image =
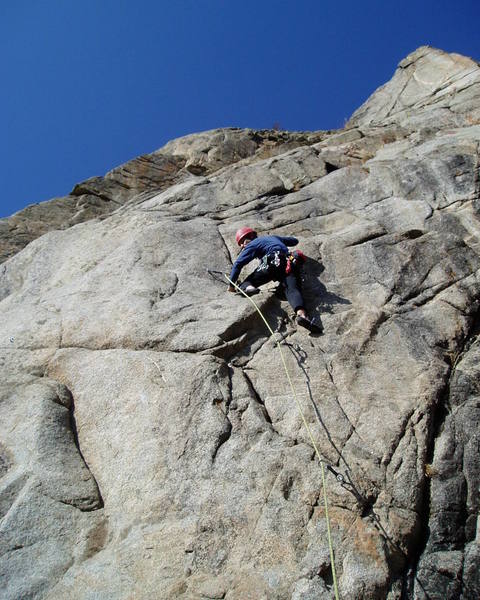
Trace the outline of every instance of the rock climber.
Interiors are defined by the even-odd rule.
[[[315,333],[321,333],[323,329],[320,325],[309,318],[305,309],[303,297],[299,288],[298,275],[299,263],[306,260],[304,255],[299,251],[292,253],[288,248],[298,244],[297,237],[284,237],[272,235],[258,236],[256,231],[248,227],[242,227],[236,233],[235,239],[241,251],[232,267],[229,278],[232,282],[236,282],[243,267],[256,258],[261,260],[259,265],[239,287],[249,296],[259,293],[258,286],[262,285],[271,281],[278,281],[285,292],[286,297],[295,312],[297,324]],[[236,292],[235,287],[230,283],[227,291]]]

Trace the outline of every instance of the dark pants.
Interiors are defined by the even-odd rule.
[[[258,287],[271,281],[278,281],[282,285],[287,299],[295,312],[300,308],[304,308],[304,301],[301,293],[299,289],[298,276],[293,272],[287,275],[285,274],[286,265],[286,256],[276,254],[276,256],[270,256],[265,257],[261,264],[248,277],[240,286],[244,291],[249,284]]]

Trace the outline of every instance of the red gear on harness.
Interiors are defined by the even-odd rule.
[[[300,250],[296,250],[287,255],[287,260],[285,272],[288,276],[292,271],[293,269],[300,266],[305,262],[307,258],[304,253]]]

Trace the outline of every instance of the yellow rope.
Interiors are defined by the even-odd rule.
[[[284,368],[291,390],[304,425],[321,466],[321,471],[323,491],[325,516],[327,528],[327,535],[330,554],[331,566],[334,589],[335,599],[339,600],[337,581],[334,560],[333,544],[332,541],[327,499],[325,469],[324,464],[314,439],[310,428],[307,422],[293,385],[280,344],[273,331],[260,309],[250,296],[249,296],[235,283],[225,274],[227,281],[246,297],[253,305],[265,324],[274,339],[280,354]]]

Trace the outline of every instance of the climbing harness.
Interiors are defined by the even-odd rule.
[[[325,517],[327,529],[327,536],[329,548],[331,564],[332,577],[334,589],[335,599],[339,600],[338,588],[335,568],[333,546],[328,508],[328,503],[326,491],[326,481],[325,466],[315,441],[311,430],[307,422],[287,367],[280,343],[276,337],[274,332],[260,309],[251,297],[250,297],[235,283],[225,274],[226,280],[248,299],[253,305],[265,324],[270,333],[274,339],[280,354],[283,365],[291,391],[297,405],[298,410],[315,452],[320,464],[322,481],[324,504]]]
[[[277,250],[265,255],[257,268],[258,271],[276,271],[279,276],[283,274],[288,275],[301,267],[306,260],[306,256],[302,251],[298,250],[285,254],[282,252]]]
[[[300,267],[306,262],[307,258],[305,254],[300,250],[296,250],[285,254],[277,250],[264,256],[257,267],[256,271],[271,271],[279,276],[278,282],[281,280],[283,274],[288,275],[293,272],[299,273]],[[215,280],[228,285],[228,278],[224,272],[207,268],[206,271]]]

